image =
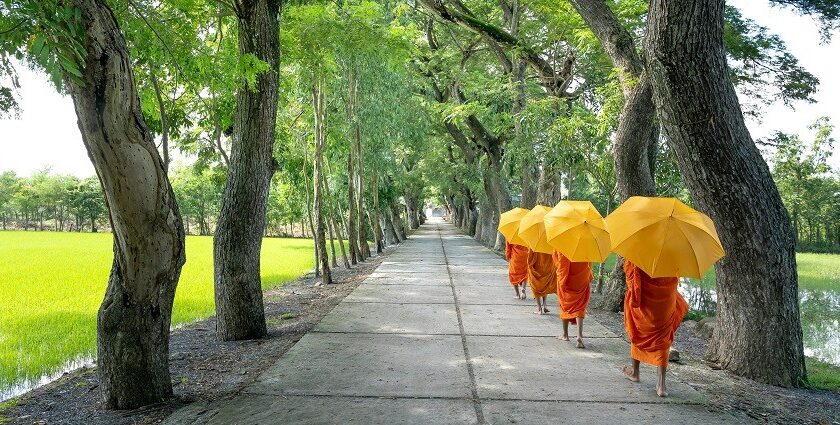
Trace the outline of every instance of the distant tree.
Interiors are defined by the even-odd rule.
[[[2,226],[3,230],[7,230],[7,224],[10,218],[14,213],[14,205],[15,193],[19,190],[20,184],[20,180],[14,171],[6,171],[1,173],[0,174],[0,221],[2,221]]]
[[[97,232],[97,223],[106,216],[107,210],[99,180],[94,177],[90,177],[81,181],[74,187],[70,189],[67,196],[69,212],[75,217],[75,227],[77,231],[82,231],[83,223],[88,223],[90,232]]]
[[[833,152],[834,139],[832,135],[833,127],[828,117],[822,117],[809,127],[817,133],[814,141],[809,144],[801,140],[799,136],[778,132],[765,142],[775,148],[775,153],[772,158],[773,174],[783,200],[787,208],[797,235],[797,243],[799,247],[830,249],[838,249],[837,240],[831,237],[837,232],[837,221],[836,200],[838,196],[836,174],[832,174],[828,160]]]

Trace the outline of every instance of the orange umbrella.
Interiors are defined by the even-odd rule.
[[[610,251],[610,236],[607,230],[606,222],[591,202],[563,200],[544,216],[547,242],[572,262],[603,262],[606,258]]]
[[[554,248],[547,243],[543,218],[552,208],[542,205],[537,205],[532,209],[520,220],[519,229],[519,235],[529,248],[536,252],[551,254],[554,252]]]
[[[526,242],[519,237],[518,232],[521,219],[530,211],[526,209],[517,207],[501,214],[498,229],[500,233],[504,236],[509,243],[519,245],[526,246]]]
[[[709,217],[691,208],[675,198],[665,198],[636,196],[630,198],[606,218],[611,237],[611,246],[614,251],[628,259],[652,277],[690,277],[701,278],[707,269],[725,255],[713,222]]]

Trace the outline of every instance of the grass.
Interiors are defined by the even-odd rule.
[[[0,232],[0,351],[0,392],[27,379],[31,380],[56,372],[69,361],[94,356],[97,309],[103,298],[112,260],[112,235],[106,233]],[[176,325],[208,317],[214,313],[212,237],[188,236],[186,242],[187,258],[176,293],[172,322]],[[263,288],[273,287],[294,279],[310,270],[313,265],[312,240],[267,238],[263,242],[261,261]]]
[[[835,392],[840,393],[840,367],[811,357],[806,357],[806,362],[807,374],[810,388],[815,389]]]

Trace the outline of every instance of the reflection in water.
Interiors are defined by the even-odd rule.
[[[806,355],[840,366],[840,292],[836,291],[800,288],[800,310],[803,333],[803,343]],[[691,279],[681,279],[679,286],[679,291],[685,298],[691,309],[706,314],[714,314],[716,310],[716,293],[713,283]]]

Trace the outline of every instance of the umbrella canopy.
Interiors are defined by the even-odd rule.
[[[547,212],[552,208],[541,205],[537,205],[526,214],[521,220],[519,226],[519,235],[528,247],[533,251],[543,253],[552,254],[555,250],[547,243],[545,232],[545,227],[543,222],[543,218]]]
[[[509,243],[518,245],[527,246],[524,240],[519,237],[518,232],[520,224],[520,220],[530,211],[527,209],[517,207],[501,214],[498,230],[506,239]]]
[[[608,231],[606,222],[591,202],[587,201],[576,201],[562,200],[544,216],[544,222],[547,241],[551,246],[573,262],[604,262],[610,251],[610,235]]]
[[[612,249],[635,264],[652,277],[691,277],[700,278],[708,268],[725,255],[713,222],[709,217],[695,210],[674,198],[641,197],[637,196],[630,198],[606,218],[611,237]]]

